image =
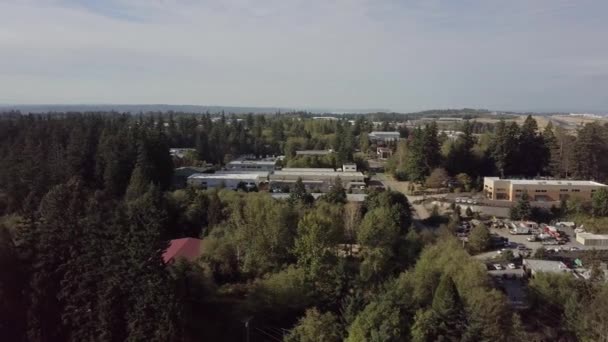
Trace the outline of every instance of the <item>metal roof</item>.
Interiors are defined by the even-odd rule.
[[[190,175],[187,179],[248,179],[257,179],[261,177],[260,173],[224,173],[204,174],[197,174]]]

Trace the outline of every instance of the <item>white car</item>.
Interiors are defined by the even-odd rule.
[[[508,266],[509,269],[516,269],[516,265],[513,263],[509,263]]]
[[[570,251],[576,251],[581,250],[577,247],[573,246],[574,247],[570,247]]]
[[[465,202],[469,204],[474,204],[474,201],[471,199],[469,199]]]
[[[456,198],[455,201],[457,203],[459,203],[463,200],[460,198]]]
[[[503,269],[501,265],[499,264],[494,264],[493,267],[497,270],[501,270]]]

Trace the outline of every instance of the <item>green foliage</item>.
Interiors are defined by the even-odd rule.
[[[439,188],[446,187],[448,179],[448,175],[446,171],[444,169],[440,168],[435,168],[431,173],[426,179],[425,182],[426,187],[431,188]]]
[[[287,155],[282,165],[309,167],[340,167],[343,162],[353,160],[364,169],[366,152],[372,152],[368,137],[373,121],[382,121],[380,129],[395,130],[398,114],[347,117],[355,120],[310,120],[307,112],[271,115],[233,115],[146,114],[131,116],[106,113],[38,116],[10,115],[0,120],[0,213],[23,217],[16,230],[0,230],[0,335],[9,340],[113,341],[232,340],[240,337],[241,318],[254,315],[254,324],[293,328],[287,340],[399,341],[406,340],[555,340],[560,336],[572,340],[593,341],[605,339],[606,291],[591,260],[594,278],[589,283],[559,279],[543,280],[541,275],[531,281],[532,307],[524,320],[512,314],[503,294],[491,288],[485,268],[467,254],[451,235],[413,229],[408,199],[401,193],[371,191],[363,204],[348,203],[341,182],[334,184],[329,194],[314,204],[302,183],[298,181],[289,201],[275,201],[265,193],[183,190],[169,192],[173,166],[199,165],[200,159],[218,166],[239,155]],[[533,119],[528,117],[521,128],[515,123],[498,123],[494,135],[487,131],[490,125],[466,120],[459,129],[465,134],[447,143],[435,123],[411,131],[400,130],[404,139],[388,146],[395,151],[386,170],[419,183],[428,178],[430,186],[442,186],[448,175],[455,175],[462,191],[474,190],[480,175],[502,174],[536,176],[540,173],[605,181],[608,134],[604,125],[587,124],[574,137],[557,127],[548,127],[541,136]],[[161,258],[170,238],[203,237],[203,257],[193,263],[180,262],[167,267]],[[603,225],[606,193],[597,192],[591,218],[584,202],[570,201],[563,211],[590,230]],[[482,251],[488,240],[487,231],[472,231],[470,246]],[[195,147],[195,156],[171,159],[168,147]],[[299,157],[294,151],[303,149],[334,149],[334,153],[319,157]],[[515,211],[518,217],[528,217],[528,208],[520,203]],[[355,240],[360,246],[359,254],[344,253]],[[449,227],[458,225],[459,215],[451,216]],[[437,224],[447,220],[436,209]],[[532,337],[520,327],[538,332]],[[351,155],[358,147],[363,153]]]
[[[599,189],[593,194],[592,203],[592,211],[594,216],[608,216],[608,191],[605,187]]]
[[[424,313],[417,317],[420,321],[417,320],[413,328],[415,340],[460,340],[463,334],[467,324],[467,319],[464,310],[464,305],[452,279],[449,276],[443,275],[435,292],[431,306],[432,314]],[[418,325],[421,329],[417,330]]]
[[[398,213],[389,208],[377,208],[368,212],[361,223],[357,232],[357,242],[364,246],[372,248],[381,247],[388,248],[394,244],[399,235],[398,217]]]
[[[306,205],[310,205],[315,201],[312,195],[308,193],[303,183],[301,178],[299,177],[295,183],[289,197],[291,202],[299,202]]]
[[[250,295],[249,303],[252,310],[259,311],[268,311],[276,314],[288,311],[297,311],[302,310],[313,303],[313,289],[308,279],[307,273],[306,269],[291,266],[279,272],[270,274],[263,278],[256,281]]]
[[[330,186],[329,191],[320,198],[320,199],[325,201],[329,203],[338,204],[342,204],[346,203],[347,196],[340,177],[336,177]]]
[[[401,323],[399,307],[393,303],[384,300],[377,302],[373,302],[366,307],[361,314],[359,314],[349,329],[348,336],[345,341],[352,342],[361,342],[368,341],[372,342],[399,341],[405,337],[406,332],[405,328]]]
[[[429,175],[432,169],[439,166],[441,159],[440,150],[440,146],[438,138],[438,129],[436,123],[432,122],[423,129],[417,128],[413,133],[413,138],[408,146],[407,159],[407,171],[410,180],[420,182],[424,181],[425,177]]]
[[[573,162],[574,160],[574,175],[582,179],[588,179],[605,180],[608,175],[608,161],[606,157],[608,153],[608,136],[605,126],[601,126],[597,123],[590,123],[583,126],[578,132],[574,147]]]
[[[473,227],[469,236],[468,244],[467,246],[470,252],[475,254],[483,252],[488,250],[491,246],[491,237],[490,233],[488,229],[485,225],[481,224]]]
[[[300,319],[298,323],[289,333],[285,338],[285,342],[338,342],[342,340],[341,327],[336,316],[329,312],[321,314],[316,308],[307,309],[305,316]]]
[[[412,219],[409,201],[405,195],[396,191],[373,191],[369,193],[364,202],[364,207],[368,212],[378,208],[393,208],[396,213],[398,213],[398,223],[402,234],[406,233],[411,224]]]
[[[518,201],[515,206],[510,209],[510,218],[514,220],[527,220],[531,219],[532,215],[532,209],[527,192],[524,192],[521,197]]]
[[[299,221],[297,230],[298,232],[293,251],[297,259],[298,265],[306,270],[307,273],[313,280],[319,276],[323,266],[335,255],[334,247],[339,240],[343,233],[341,214],[338,209],[327,204],[321,204],[313,211],[308,213]]]

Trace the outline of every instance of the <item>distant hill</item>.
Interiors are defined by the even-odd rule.
[[[108,112],[113,111],[123,113],[171,112],[194,113],[218,113],[222,112],[236,114],[246,114],[248,113],[259,114],[283,112],[304,111],[312,113],[326,113],[331,114],[383,112],[388,110],[380,109],[365,109],[361,110],[335,109],[296,108],[276,107],[248,107],[226,106],[183,105],[151,104],[132,105],[116,104],[101,104],[95,105],[85,104],[61,105],[63,104],[51,105],[4,105],[0,104],[0,112],[15,111],[19,111],[23,113],[73,112]]]

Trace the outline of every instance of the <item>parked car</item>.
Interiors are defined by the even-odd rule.
[[[473,204],[474,201],[472,199],[468,199],[466,202],[466,203],[471,204]]]
[[[455,201],[457,203],[461,203],[462,199],[460,198],[456,198]]]
[[[573,246],[574,247],[570,247],[570,251],[576,251],[580,250],[580,248]]]
[[[495,264],[493,265],[496,270],[501,270],[503,269],[501,265],[499,264]]]
[[[513,263],[509,263],[508,266],[509,269],[515,269],[517,268],[515,264]]]

